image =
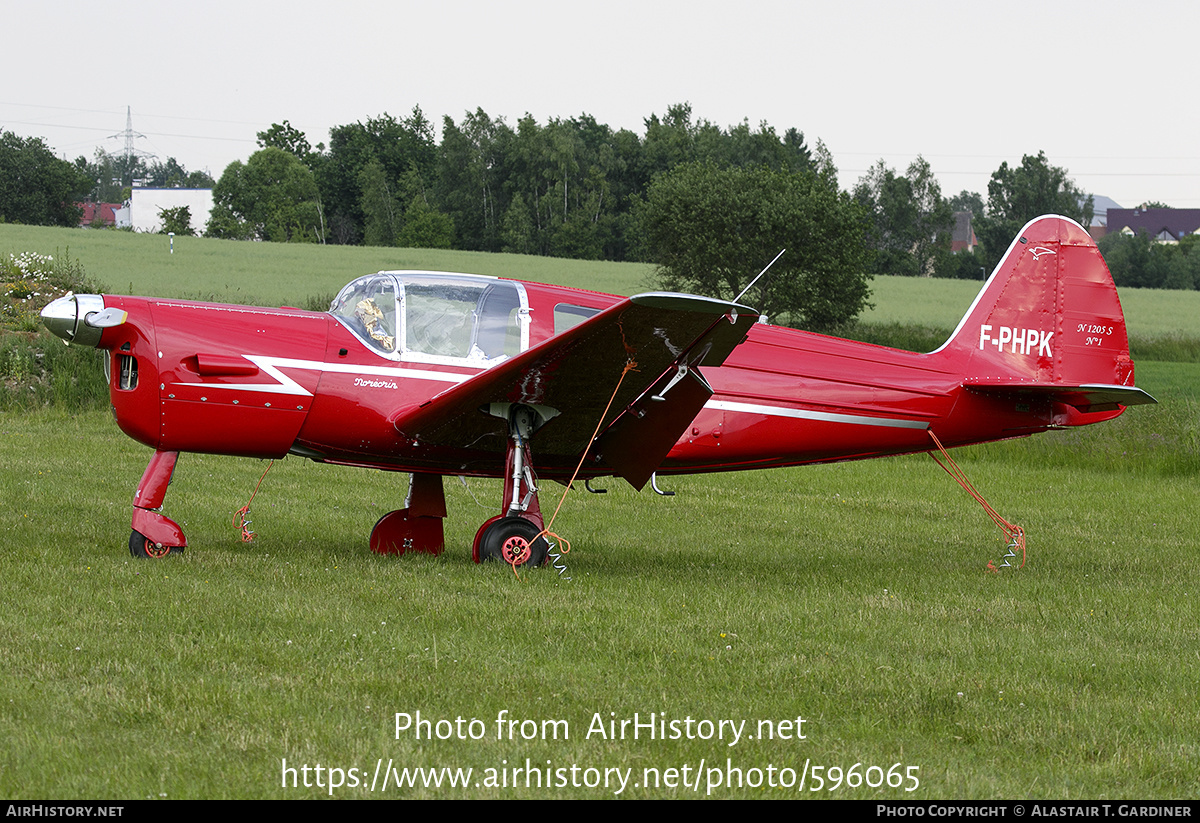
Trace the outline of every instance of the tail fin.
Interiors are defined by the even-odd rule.
[[[953,361],[953,367],[965,376],[964,385],[984,393],[1021,391],[1046,395],[1083,411],[1099,411],[1124,405],[1155,402],[1148,394],[1134,387],[1134,371],[1122,309],[1112,277],[1094,241],[1080,225],[1069,218],[1051,215],[1034,219],[1021,230],[951,337],[936,353]]]

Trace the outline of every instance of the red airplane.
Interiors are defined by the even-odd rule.
[[[620,476],[640,489],[657,474],[716,472],[867,458],[985,442],[1112,419],[1130,405],[1156,402],[1135,385],[1123,313],[1109,271],[1087,231],[1067,218],[1046,215],[1025,225],[949,340],[932,353],[919,354],[767,325],[754,310],[736,303],[689,295],[655,292],[626,298],[568,288],[471,275],[430,272],[384,272],[355,279],[340,292],[327,313],[112,295],[66,295],[41,312],[46,326],[67,341],[102,349],[116,421],[126,434],[156,450],[135,493],[129,549],[135,557],[162,557],[187,546],[182,528],[160,512],[178,455],[186,451],[264,458],[295,455],[322,462],[412,473],[406,506],[379,519],[369,543],[377,553],[441,552],[445,511],[441,477],[459,475],[505,478],[502,507],[476,533],[472,556],[541,565],[547,553],[536,480]]]

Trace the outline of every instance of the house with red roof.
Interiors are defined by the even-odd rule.
[[[75,204],[82,210],[80,221],[80,226],[110,226],[125,227],[130,225],[130,213],[128,204],[114,203],[98,203],[89,201]]]

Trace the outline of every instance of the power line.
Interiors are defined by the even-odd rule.
[[[144,136],[168,137],[184,139],[194,139],[233,142],[253,142],[253,138],[240,138],[205,135],[158,132],[151,131],[144,134]],[[10,120],[5,123],[10,124],[58,129],[70,129],[102,132],[108,130],[98,127],[77,126],[62,124],[44,123],[29,121],[20,121]],[[223,121],[210,121],[214,123]]]
[[[0,101],[0,106],[13,106],[25,108],[45,109],[59,111],[113,115],[119,115],[119,110],[108,110],[86,109],[35,104],[29,104]],[[206,123],[219,123],[223,124],[253,126],[261,128],[261,124],[244,121],[233,121],[210,118],[204,118],[184,116],[151,114],[143,113],[139,117],[155,119],[183,120]]]

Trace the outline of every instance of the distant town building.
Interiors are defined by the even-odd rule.
[[[75,204],[82,210],[80,226],[113,227],[123,228],[130,226],[130,211],[128,204],[114,203],[97,203],[89,201]]]
[[[1142,208],[1134,209],[1108,209],[1107,231],[1131,234],[1146,234],[1158,242],[1169,243],[1178,243],[1180,239],[1190,234],[1200,233],[1200,209]]]
[[[954,212],[955,222],[951,240],[951,251],[956,253],[964,250],[973,253],[978,241],[972,226],[972,212],[968,211]]]
[[[1121,211],[1120,205],[1110,198],[1100,195],[1093,195],[1093,219],[1087,229],[1094,240],[1099,240],[1108,232],[1108,215],[1110,211]]]

